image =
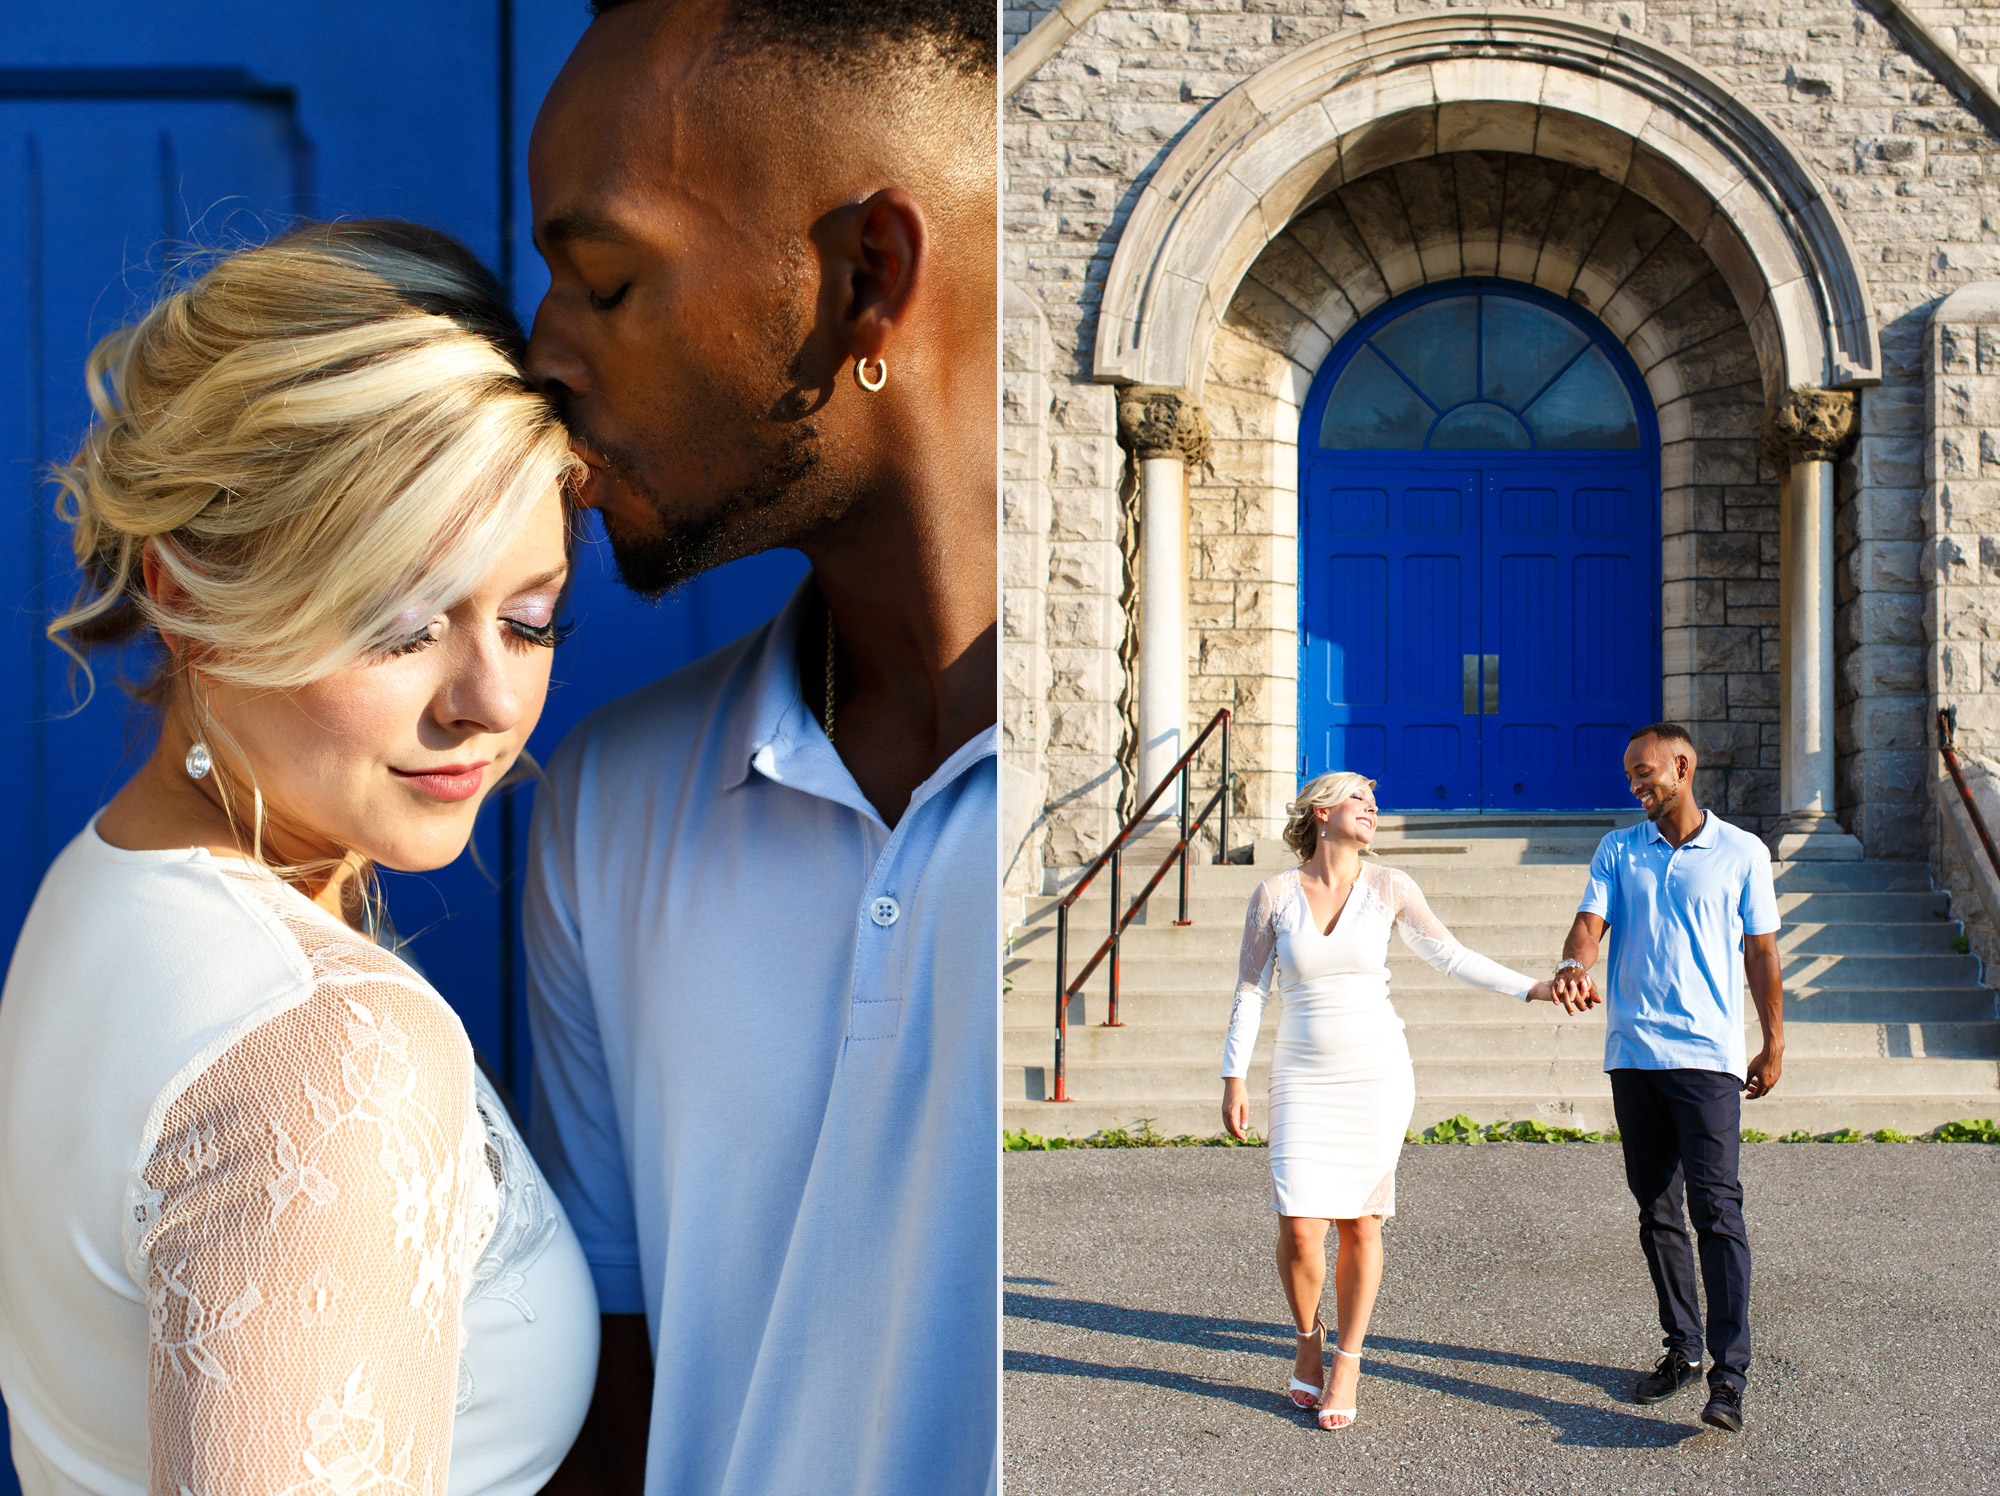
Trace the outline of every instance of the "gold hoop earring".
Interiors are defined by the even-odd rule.
[[[869,360],[865,357],[857,357],[854,367],[854,376],[860,387],[869,392],[877,392],[885,386],[887,373],[886,360],[878,357],[875,361],[878,371],[872,383],[865,371]]]

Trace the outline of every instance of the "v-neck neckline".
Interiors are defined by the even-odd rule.
[[[1348,893],[1328,928],[1321,930],[1318,924],[1317,916],[1303,887],[1303,876],[1295,870],[1294,877],[1298,895],[1308,915],[1308,921],[1314,931],[1320,938],[1329,939],[1338,931],[1357,894],[1365,868],[1357,871],[1356,877],[1349,886]]]

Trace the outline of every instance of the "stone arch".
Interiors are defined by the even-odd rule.
[[[1277,231],[1240,279],[1196,378],[1214,432],[1212,460],[1189,475],[1190,719],[1230,704],[1243,724],[1246,823],[1273,824],[1292,786],[1295,716],[1298,417],[1317,369],[1347,330],[1381,303],[1425,283],[1488,275],[1534,285],[1591,310],[1627,348],[1652,394],[1661,435],[1663,706],[1696,729],[1704,747],[1702,795],[1736,822],[1763,831],[1777,816],[1778,478],[1757,450],[1765,389],[1753,337],[1721,272],[1687,231],[1644,197],[1588,168],[1524,154],[1464,150],[1414,158],[1341,184]]]
[[[1880,378],[1875,314],[1849,238],[1817,177],[1765,121],[1702,69],[1625,33],[1566,16],[1528,11],[1446,11],[1326,37],[1245,80],[1195,121],[1145,187],[1120,235],[1096,322],[1093,373],[1098,379],[1200,392],[1211,344],[1245,270],[1302,209],[1336,188],[1388,166],[1444,153],[1479,149],[1518,153],[1587,168],[1659,208],[1720,271],[1755,346],[1767,400],[1797,385],[1852,387]]]

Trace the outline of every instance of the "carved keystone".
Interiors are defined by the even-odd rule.
[[[1855,392],[1801,386],[1792,389],[1764,415],[1760,428],[1765,455],[1782,469],[1802,462],[1828,462],[1836,460],[1852,444],[1857,429]]]
[[[1118,441],[1139,460],[1180,456],[1188,464],[1206,461],[1210,451],[1210,427],[1205,413],[1180,390],[1167,387],[1132,385],[1119,388]]]

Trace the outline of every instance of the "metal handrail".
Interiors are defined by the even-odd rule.
[[[1955,718],[1952,709],[1939,709],[1938,716],[1941,754],[1997,877],[2000,877],[2000,854],[1964,778],[1955,750]]]
[[[1107,1015],[1102,1027],[1124,1026],[1118,1016],[1121,936],[1176,861],[1180,870],[1177,926],[1191,925],[1188,850],[1192,840],[1218,806],[1221,856],[1227,858],[1230,775],[1229,733],[1230,710],[1219,709],[1190,746],[1105,849],[1057,905],[1056,1022],[1053,1094],[1046,1100],[1068,1103],[1066,1084],[1068,1006],[1108,954],[1111,959]],[[1178,841],[1129,908],[1121,913],[1123,850],[1160,797],[1178,776],[1180,781]],[[1073,982],[1068,979],[1068,911],[1107,863],[1111,866],[1109,934]],[[1189,818],[1193,759],[1218,727],[1221,734],[1221,784],[1192,823]]]

